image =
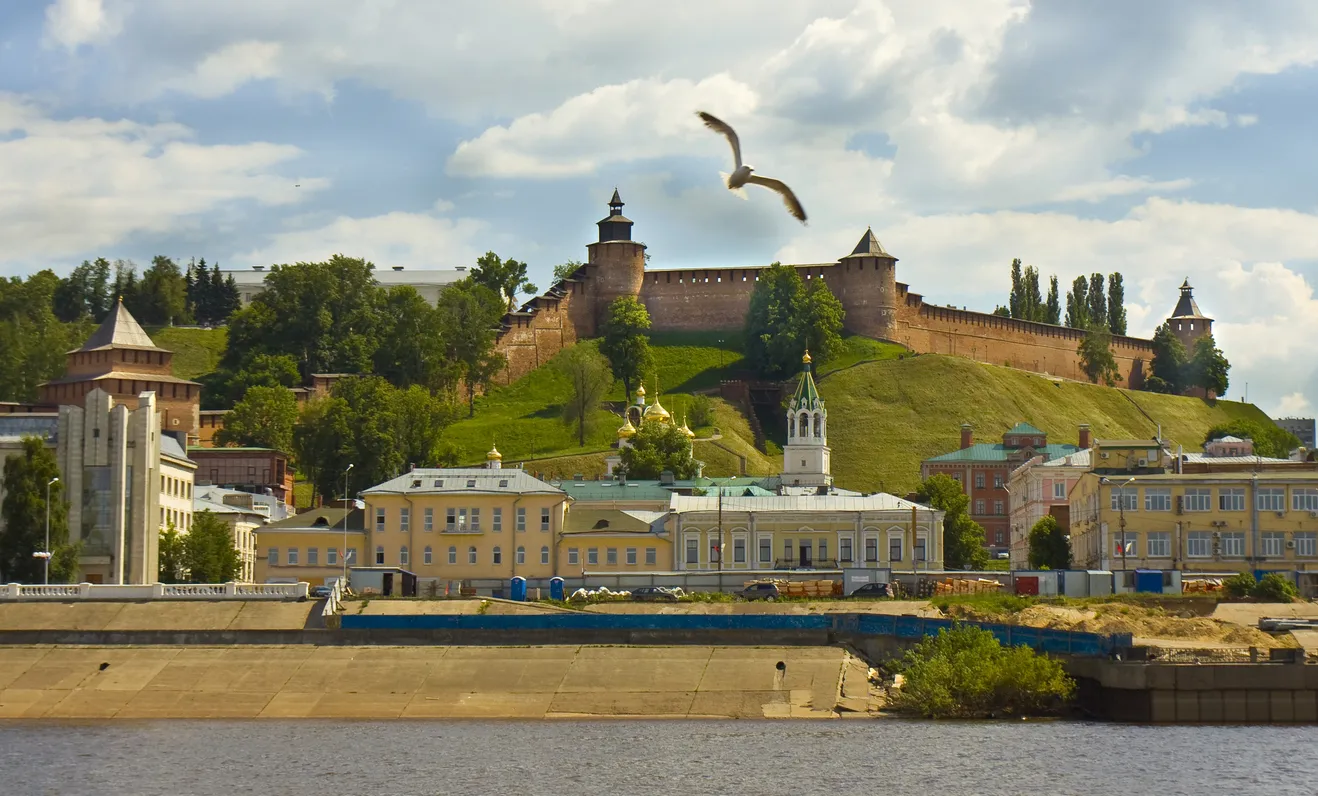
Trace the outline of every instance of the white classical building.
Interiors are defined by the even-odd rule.
[[[373,270],[374,279],[384,288],[404,285],[413,287],[426,300],[433,305],[437,303],[439,295],[445,287],[466,277],[468,273],[466,266],[459,266],[453,269],[419,269],[409,270],[402,266],[393,266],[392,268]],[[226,278],[232,276],[238,288],[242,306],[246,307],[254,297],[265,289],[265,280],[270,272],[266,266],[253,266],[249,269],[222,270],[221,274]]]

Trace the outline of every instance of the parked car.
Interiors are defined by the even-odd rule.
[[[680,598],[669,587],[659,586],[643,586],[631,590],[631,598],[636,601],[659,601],[676,602]]]
[[[781,596],[778,586],[773,583],[755,583],[747,586],[735,594],[748,601],[759,600],[773,601]]]
[[[867,598],[886,598],[895,596],[891,584],[886,583],[871,582],[862,585],[851,593],[850,597]]]
[[[996,556],[997,559],[1002,560],[1011,558],[1009,552],[999,552]]]
[[[321,585],[310,587],[309,594],[311,597],[316,599],[327,598],[331,595],[332,590],[329,586]]]

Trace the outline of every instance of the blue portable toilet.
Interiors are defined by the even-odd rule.
[[[565,582],[563,578],[557,576],[550,579],[550,595],[551,599],[559,601],[565,600]]]
[[[1135,591],[1145,593],[1162,593],[1164,579],[1162,570],[1140,569],[1135,569]]]
[[[516,576],[511,579],[510,590],[510,599],[514,601],[526,601],[527,592],[526,579],[520,576]]]

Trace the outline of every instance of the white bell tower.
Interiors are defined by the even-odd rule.
[[[828,486],[832,484],[830,469],[830,449],[827,444],[827,412],[817,390],[811,371],[811,360],[808,350],[803,357],[803,372],[787,411],[788,442],[784,450],[784,464],[781,483],[785,486]]]

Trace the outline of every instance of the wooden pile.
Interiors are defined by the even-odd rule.
[[[949,594],[968,594],[991,593],[1001,590],[1002,585],[998,580],[980,578],[976,579],[964,579],[948,578],[936,583],[934,593],[938,595]]]
[[[1222,579],[1197,579],[1193,580],[1184,580],[1182,584],[1182,589],[1184,594],[1198,593],[1207,594],[1221,591],[1224,588]]]
[[[744,582],[745,588],[757,583],[775,583],[783,595],[788,597],[805,598],[824,598],[843,595],[842,582],[831,580],[801,581],[790,581],[785,579],[769,578],[763,578]]]

